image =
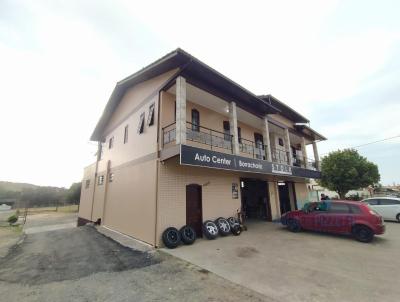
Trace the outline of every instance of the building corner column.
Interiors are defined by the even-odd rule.
[[[238,129],[237,116],[236,103],[234,102],[230,102],[229,105],[229,117],[230,133],[232,136],[233,141],[232,142],[232,150],[233,154],[238,155],[240,154],[239,147]]]
[[[304,137],[302,137],[301,140],[301,147],[303,158],[304,164],[304,166],[307,170],[308,166],[308,159],[306,147],[306,142]]]
[[[265,149],[266,156],[266,160],[271,162],[272,160],[271,145],[270,141],[269,126],[268,117],[266,116],[265,115],[264,120],[263,134],[264,140]]]
[[[313,146],[313,150],[314,156],[316,167],[317,170],[320,171],[320,163],[318,151],[317,146],[317,144],[314,140],[312,144]]]
[[[180,76],[178,76],[176,80],[176,144],[186,144],[186,79]]]
[[[290,139],[289,132],[288,128],[285,128],[285,143],[286,151],[288,158],[288,164],[291,166],[293,166],[293,156],[290,143]]]

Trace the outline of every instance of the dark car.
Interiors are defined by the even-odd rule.
[[[347,234],[352,235],[358,240],[362,242],[369,242],[373,240],[374,235],[379,235],[385,233],[385,226],[382,217],[368,206],[367,204],[353,201],[332,201],[327,201],[307,203],[302,210],[291,211],[284,214],[281,218],[281,223],[286,226],[291,232],[297,232],[303,229],[307,230],[340,234]]]

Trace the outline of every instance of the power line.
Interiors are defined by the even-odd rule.
[[[356,146],[345,148],[343,149],[354,149],[362,147],[373,144],[380,142],[381,142],[393,139],[398,138],[400,137],[400,135],[395,135],[397,136],[390,137],[375,141],[370,142]],[[324,155],[329,154],[327,153],[323,153],[325,154],[321,154],[321,156]]]

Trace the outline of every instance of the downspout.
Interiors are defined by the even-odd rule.
[[[93,186],[93,193],[92,200],[91,213],[90,220],[93,221],[93,209],[94,205],[95,193],[97,181],[98,165],[100,158],[102,150],[101,149],[101,141],[98,141],[98,148],[96,162],[95,174]]]
[[[154,242],[154,246],[157,247],[157,242],[158,222],[158,203],[159,199],[158,184],[159,173],[160,155],[160,141],[164,139],[160,137],[160,130],[161,124],[160,120],[161,114],[161,89],[158,94],[158,102],[157,123],[157,152],[156,167],[156,171],[155,192],[156,197],[155,204],[155,223]]]

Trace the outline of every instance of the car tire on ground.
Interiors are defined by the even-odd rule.
[[[194,229],[190,226],[186,225],[182,227],[179,232],[181,237],[182,242],[187,245],[189,245],[193,244],[196,239],[196,233]]]
[[[231,231],[234,236],[236,236],[240,235],[242,231],[240,226],[241,225],[237,224],[231,227]]]
[[[397,221],[398,222],[400,223],[400,213],[399,214],[398,213],[396,217]]]
[[[181,242],[181,237],[179,232],[176,228],[172,227],[169,227],[163,232],[162,237],[163,242],[165,246],[171,249],[176,248]]]
[[[368,227],[363,225],[358,225],[353,228],[353,235],[355,238],[357,240],[361,242],[366,243],[370,242],[373,240],[374,234],[372,230]]]
[[[224,217],[220,217],[215,220],[215,224],[217,225],[219,232],[221,235],[222,236],[226,236],[230,234],[231,232],[231,227],[227,219],[223,218]]]
[[[299,232],[301,229],[301,227],[298,221],[294,219],[288,219],[287,222],[287,229],[288,227],[289,231],[294,232]]]
[[[231,227],[231,228],[235,225],[240,225],[238,219],[234,217],[230,217],[227,219]]]
[[[212,221],[210,220],[208,220],[203,223],[203,234],[204,234],[206,238],[211,240],[216,238],[217,237],[219,233],[217,225]]]

